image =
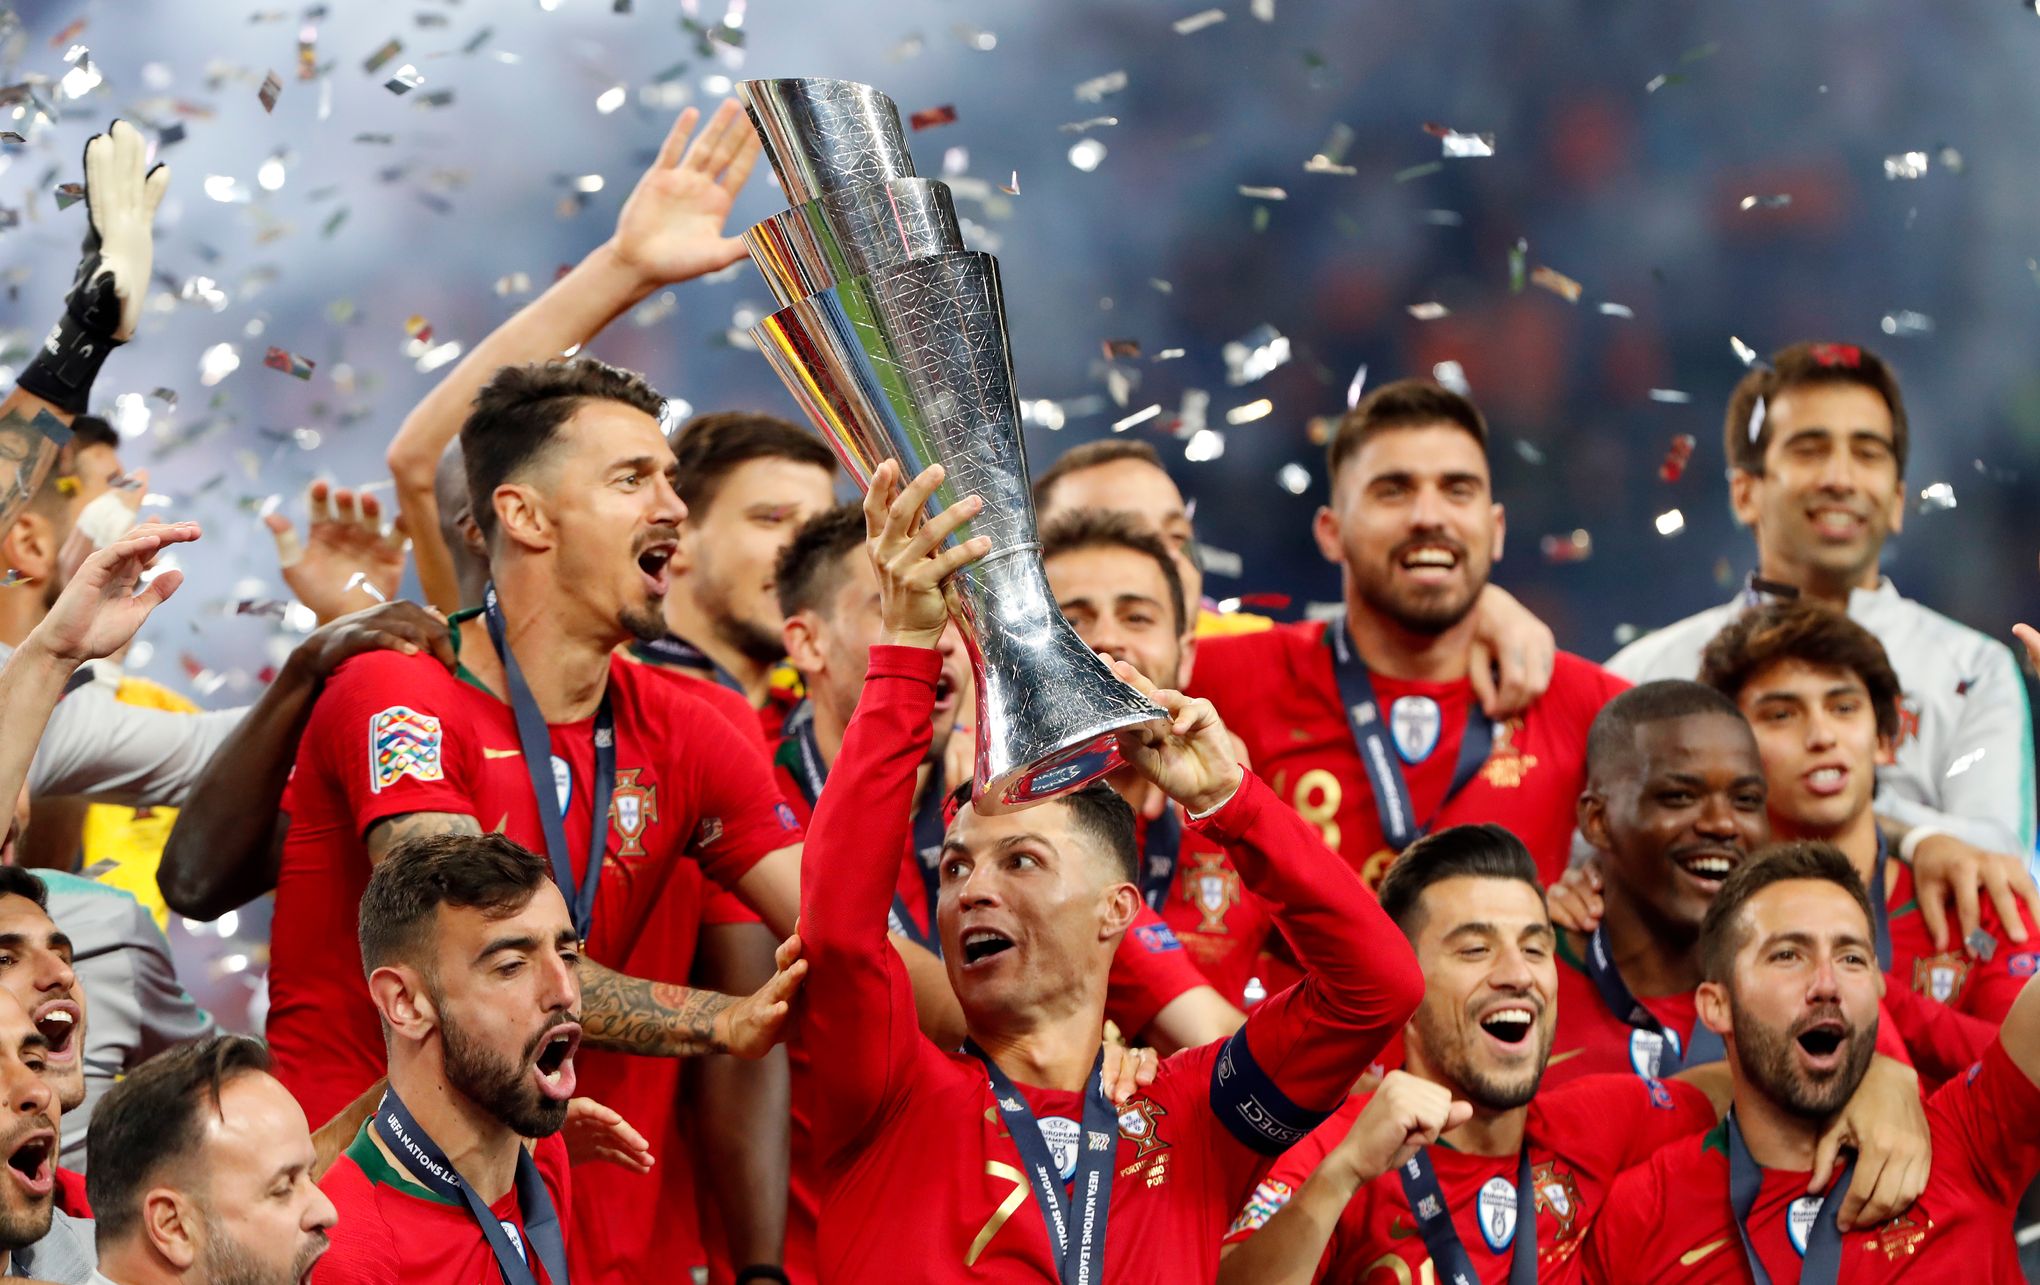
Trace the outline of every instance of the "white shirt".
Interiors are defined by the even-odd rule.
[[[1878,770],[1877,813],[1907,825],[1936,825],[1984,849],[2027,856],[2035,843],[2034,748],[2024,682],[2010,647],[1901,595],[1887,576],[1875,589],[1851,592],[1847,614],[1881,641],[1902,686],[1901,737],[1894,764]],[[1696,677],[1704,645],[1754,600],[1747,592],[1734,602],[1701,612],[1643,637],[1619,651],[1604,667],[1631,682]]]

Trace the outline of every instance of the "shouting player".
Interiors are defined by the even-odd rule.
[[[1474,646],[1481,619],[1474,611],[1503,547],[1504,513],[1491,493],[1486,420],[1469,400],[1434,384],[1409,379],[1368,393],[1340,422],[1327,453],[1332,500],[1317,513],[1315,532],[1321,554],[1342,567],[1345,614],[1330,624],[1306,623],[1206,644],[1197,685],[1246,743],[1252,764],[1370,884],[1397,853],[1433,826],[1475,821],[1501,821],[1526,841],[1547,882],[1564,870],[1570,849],[1575,801],[1583,780],[1586,732],[1597,710],[1624,684],[1583,659],[1560,653],[1549,688],[1514,716],[1492,722],[1476,698]]]
[[[1937,1083],[1958,1074],[1981,1056],[2036,965],[2031,916],[2019,905],[2016,924],[2004,925],[1990,902],[1977,908],[1983,937],[1956,950],[1937,950],[1920,909],[1909,864],[1891,860],[1872,809],[1877,766],[1889,761],[1900,724],[1901,689],[1882,646],[1864,627],[1837,611],[1807,602],[1785,601],[1756,607],[1731,622],[1702,652],[1701,678],[1737,703],[1754,729],[1769,783],[1769,812],[1775,837],[1827,841],[1851,860],[1869,895],[1880,965],[1887,975],[1886,1005],[1922,1072]],[[1940,1004],[1975,1021],[1940,1019]]]
[[[1102,785],[1004,816],[961,810],[945,837],[939,919],[945,961],[972,1035],[961,1054],[938,1049],[915,1030],[906,979],[886,945],[881,917],[894,892],[917,766],[925,755],[946,610],[939,582],[990,548],[982,536],[933,553],[981,504],[970,496],[923,526],[918,520],[943,473],[934,467],[900,491],[897,464],[883,464],[864,502],[886,628],[835,772],[815,814],[816,841],[803,868],[802,938],[815,971],[802,1036],[831,1051],[831,1076],[813,1097],[817,1152],[832,1180],[821,1201],[820,1258],[826,1280],[950,1282],[967,1270],[1001,1280],[1153,1282],[1211,1279],[1223,1226],[1273,1156],[1320,1122],[1418,1001],[1422,979],[1370,895],[1324,856],[1310,829],[1235,763],[1231,743],[1209,705],[1154,688],[1123,663],[1116,671],[1170,711],[1171,726],[1123,734],[1122,752],[1188,810],[1192,824],[1226,844],[1250,885],[1271,902],[1310,975],[1260,1007],[1234,1037],[1170,1058],[1149,1092],[1116,1111],[1096,1088],[1108,959],[1140,907],[1130,808]],[[878,1230],[896,1209],[913,1210],[916,1234],[904,1239]]]
[[[1755,536],[1758,564],[1737,600],[1652,632],[1610,659],[1609,669],[1633,681],[1697,675],[1702,648],[1742,609],[1770,598],[1802,598],[1843,609],[1881,640],[1905,689],[1893,760],[1882,768],[1878,812],[1906,832],[1900,854],[1910,859],[1918,845],[1943,829],[1989,851],[2027,855],[2035,846],[2034,755],[2026,691],[2009,647],[1905,597],[1878,570],[1885,541],[1901,529],[1906,503],[1903,479],[1911,430],[1896,375],[1874,352],[1848,343],[1798,343],[1746,373],[1731,396],[1723,426],[1734,514]]]
[[[2013,1208],[2040,1167],[2040,995],[2024,990],[1983,1060],[1926,1102],[1932,1154],[1923,1192],[1908,1209],[1882,1222],[1859,1220],[1824,1188],[1809,1195],[1809,1172],[1825,1168],[1822,1133],[1862,1080],[1875,1038],[1883,976],[1877,965],[1870,908],[1860,879],[1846,857],[1826,844],[1803,842],[1776,846],[1729,874],[1710,908],[1702,932],[1701,1020],[1725,1042],[1734,1082],[1734,1108],[1722,1125],[1702,1136],[1674,1143],[1617,1181],[1588,1240],[1583,1261],[1588,1281],[1752,1282],[2023,1281],[2013,1245]]]
[[[93,1285],[303,1285],[327,1251],[336,1216],[333,1204],[313,1181],[314,1149],[303,1112],[285,1089],[267,1073],[268,1055],[259,1040],[220,1034],[177,1047],[149,1060],[114,1086],[92,1118],[90,1195],[95,1209],[99,1265]]]
[[[1579,1248],[1616,1174],[1671,1140],[1710,1127],[1728,1103],[1726,1067],[1692,1068],[1670,1082],[1600,1074],[1551,1089],[1542,1084],[1559,1008],[1553,934],[1533,861],[1518,839],[1496,825],[1453,827],[1422,839],[1398,859],[1382,883],[1382,905],[1411,939],[1425,972],[1426,996],[1405,1034],[1406,1063],[1368,1097],[1354,1099],[1278,1162],[1234,1227],[1221,1282],[1259,1285],[1394,1278],[1450,1281],[1577,1280]],[[1855,1178],[1858,1192],[1872,1199],[1888,1158],[1868,1150]],[[1854,1136],[1887,1107],[1866,1100],[1837,1136]],[[1898,1188],[1873,1213],[1894,1212],[1918,1193]],[[1907,1157],[1925,1138],[1901,1135],[1895,1142]]]

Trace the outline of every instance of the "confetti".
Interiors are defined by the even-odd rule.
[[[283,372],[301,380],[309,381],[316,363],[278,347],[271,346],[266,351],[263,362],[266,367]]]
[[[434,333],[432,325],[421,315],[414,314],[405,320],[405,333],[411,340],[422,345],[430,345]]]
[[[168,409],[175,409],[178,401],[178,395],[175,390],[160,386],[153,389],[149,395],[163,403]]]
[[[59,185],[54,191],[56,207],[60,211],[68,208],[85,199],[86,192],[82,183],[70,182]]]
[[[258,96],[266,113],[273,113],[282,88],[282,81],[275,72],[271,71],[266,74],[258,92]]]
[[[957,119],[957,111],[953,105],[942,105],[936,107],[913,112],[909,119],[911,130],[918,131],[954,123]]]
[[[1094,128],[1117,126],[1120,120],[1114,116],[1100,116],[1063,124],[1058,127],[1060,132],[1073,133],[1085,133]]]
[[[1659,470],[1660,478],[1667,483],[1675,483],[1679,481],[1689,462],[1696,446],[1696,438],[1690,434],[1678,434],[1672,440]]]
[[[1910,151],[1884,157],[1883,163],[1884,176],[1889,180],[1916,180],[1926,175],[1931,167],[1931,159],[1926,151]]]
[[[1597,311],[1603,315],[1625,319],[1633,319],[1635,314],[1629,306],[1612,302],[1603,302],[1597,305]]]
[[[369,578],[366,572],[356,571],[343,587],[343,593],[351,592],[358,587],[364,592],[379,602],[388,602],[387,598]]]
[[[1355,132],[1351,127],[1343,123],[1335,123],[1319,148],[1305,163],[1304,169],[1308,172],[1351,176],[1357,173],[1356,167],[1344,163],[1346,154],[1354,140]]]
[[[1592,554],[1592,542],[1590,533],[1582,528],[1566,534],[1547,534],[1541,538],[1540,547],[1542,555],[1547,562],[1555,564],[1568,564],[1586,561]]]
[[[1439,161],[1431,161],[1402,169],[1394,174],[1393,181],[1399,184],[1441,172],[1444,165]]]
[[[1737,357],[1746,368],[1755,365],[1759,359],[1755,350],[1745,343],[1739,337],[1731,335],[1730,340],[1731,346]]]
[[[1137,359],[1142,355],[1141,345],[1137,339],[1115,339],[1107,338],[1100,343],[1106,360]]]
[[[1121,69],[1081,82],[1075,87],[1074,94],[1077,100],[1087,102],[1100,102],[1106,97],[1124,90],[1128,83],[1128,73]]]
[[[1356,371],[1349,383],[1346,393],[1346,405],[1349,410],[1356,406],[1362,394],[1368,374],[1368,365],[1363,363]]]
[[[1302,495],[1309,489],[1312,479],[1310,472],[1302,465],[1292,462],[1282,466],[1277,475],[1277,484],[1292,495]]]
[[[1760,440],[1767,417],[1767,408],[1766,399],[1758,397],[1753,405],[1747,430],[1747,440],[1753,443]]]
[[[1083,172],[1090,172],[1095,170],[1107,154],[1107,150],[1104,144],[1094,139],[1086,138],[1073,145],[1069,150],[1068,158],[1072,166]]]
[[[1915,337],[1932,334],[1936,328],[1932,318],[1914,311],[1903,310],[1885,314],[1881,319],[1880,327],[1884,334],[1897,337]]]
[[[1271,23],[1275,20],[1276,0],[1250,0],[1250,13],[1258,20],[1264,23]]]
[[[1463,396],[1471,396],[1471,388],[1461,363],[1455,360],[1446,360],[1433,365],[1433,378],[1440,385]]]
[[[1260,420],[1273,412],[1273,402],[1267,398],[1261,398],[1226,411],[1226,420],[1228,425],[1235,426]]]
[[[400,40],[393,37],[375,50],[364,62],[364,71],[372,75],[377,72],[400,52],[403,46]]]
[[[1186,355],[1186,349],[1178,347],[1163,349],[1156,353],[1152,360],[1157,362],[1180,359]]]
[[[494,285],[494,292],[499,297],[506,297],[528,293],[532,287],[528,273],[516,272],[499,277]]]
[[[1681,511],[1675,508],[1662,513],[1656,517],[1654,525],[1660,536],[1670,537],[1679,534],[1685,528],[1685,520]]]
[[[1441,140],[1442,154],[1446,159],[1491,157],[1494,153],[1495,137],[1492,133],[1465,133],[1434,122],[1426,122],[1423,126],[1423,131]]]
[[[1162,409],[1158,402],[1116,421],[1110,426],[1113,433],[1121,433],[1161,416]]]
[[[233,614],[283,620],[287,614],[290,605],[289,601],[270,599],[242,599],[237,601]]]
[[[1020,194],[1020,187],[1016,170],[1013,170],[1009,184],[1000,185],[1000,191],[1009,196],[1016,196]]]
[[[317,75],[317,64],[316,57],[318,30],[316,26],[308,22],[300,28],[298,46],[298,79],[302,82],[314,80]]]
[[[1957,500],[1952,485],[1946,482],[1935,482],[1922,489],[1918,498],[1917,511],[1924,513],[1951,510],[1957,507]]]
[[[1528,247],[1526,238],[1518,238],[1510,247],[1508,253],[1508,267],[1510,291],[1513,295],[1523,293],[1527,279],[1527,255]]]
[[[1542,465],[1546,460],[1545,454],[1533,444],[1524,439],[1515,439],[1514,445],[1517,455],[1527,463],[1533,465]]]
[[[1223,345],[1221,356],[1226,366],[1228,384],[1236,387],[1257,381],[1289,361],[1291,356],[1291,342],[1271,325],[1264,323],[1255,327],[1239,339]]]
[[[1770,209],[1788,207],[1792,202],[1791,194],[1757,195],[1744,196],[1739,204],[1741,209],[1745,211],[1760,207]]]
[[[1197,430],[1191,437],[1184,448],[1184,457],[1186,461],[1194,463],[1208,462],[1220,458],[1225,452],[1225,439],[1217,432],[1208,428]]]
[[[1582,287],[1579,282],[1546,266],[1540,265],[1533,270],[1530,276],[1531,283],[1556,294],[1570,303],[1577,303],[1582,293]]]
[[[1287,199],[1287,191],[1279,187],[1269,187],[1241,185],[1236,188],[1240,196],[1254,199],[1282,201]]]
[[[965,47],[981,52],[990,52],[997,48],[998,38],[995,33],[962,24],[956,24],[952,29],[952,33]]]
[[[1201,11],[1176,20],[1172,24],[1173,30],[1180,35],[1187,35],[1224,22],[1227,18],[1223,9],[1213,8]]]
[[[1433,301],[1426,301],[1407,306],[1407,312],[1414,319],[1427,322],[1444,318],[1450,314],[1449,308],[1441,302]]]
[[[423,83],[424,78],[413,65],[406,63],[385,83],[385,88],[395,95],[402,96]]]
[[[80,17],[64,27],[51,38],[49,44],[52,49],[62,48],[83,32],[87,24],[87,18]]]

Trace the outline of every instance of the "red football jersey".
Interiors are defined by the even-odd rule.
[[[447,1201],[406,1176],[365,1127],[318,1183],[338,1211],[329,1250],[318,1260],[310,1279],[317,1285],[501,1285],[502,1275],[485,1236],[466,1205]],[[571,1183],[565,1141],[557,1134],[539,1141],[533,1155],[558,1215],[570,1257],[578,1228],[569,1216]],[[524,1220],[513,1189],[490,1207],[496,1218],[516,1228],[515,1242],[524,1246]],[[525,1247],[527,1260],[541,1285],[553,1285],[538,1256]]]
[[[2040,1091],[2011,1060],[1999,1042],[1971,1071],[1939,1090],[1927,1103],[1933,1162],[1926,1189],[1910,1209],[1883,1224],[1844,1233],[1840,1279],[1845,1282],[2024,1282],[2014,1244],[2014,1212],[2022,1194],[2040,1168]],[[1597,1282],[1675,1281],[1700,1285],[1740,1285],[1752,1281],[1730,1200],[1726,1126],[1672,1144],[1616,1182],[1589,1237],[1583,1259],[1587,1280]],[[1806,1194],[1809,1172],[1766,1171],[1749,1222],[1749,1238],[1774,1283],[1788,1285],[1800,1279],[1801,1261],[1788,1233],[1789,1209]]]
[[[1157,913],[1145,908],[1115,954],[1108,982],[1106,1014],[1134,1041],[1168,1003],[1206,982],[1206,977],[1170,926]],[[814,1280],[814,1239],[819,1197],[813,1175],[812,1137],[802,1094],[795,1093],[792,1104],[791,1178],[788,1203],[785,1268],[796,1285]],[[912,930],[926,938],[930,929],[921,865],[909,833],[895,890],[911,921]],[[796,765],[799,748],[793,737],[784,738],[772,756],[777,783],[803,829],[812,818]],[[805,1042],[796,1035],[787,1041],[790,1067],[795,1078],[805,1077],[810,1067]],[[1185,831],[1186,851],[1191,841],[1207,848],[1216,847],[1200,836]]]
[[[384,1050],[378,1020],[362,983],[355,918],[370,867],[363,836],[377,820],[412,812],[458,812],[543,853],[539,814],[509,706],[475,683],[450,674],[430,657],[373,651],[341,665],[320,694],[303,736],[288,798],[291,825],[283,854],[276,897],[268,1036],[277,1074],[316,1122],[328,1120],[383,1074]],[[635,956],[676,869],[692,856],[722,886],[731,887],[767,852],[799,841],[799,830],[753,745],[679,682],[617,658],[609,668],[617,769],[589,954],[620,969],[636,961],[670,971],[671,959]],[[552,728],[553,777],[566,803],[566,836],[579,878],[587,862],[593,718]],[[621,1056],[591,1050],[576,1060],[582,1084],[591,1095],[613,1083],[604,1063]]]
[[[1611,1012],[1588,974],[1580,952],[1569,933],[1560,931],[1555,954],[1558,962],[1557,1018],[1552,1052],[1541,1084],[1547,1090],[1584,1076],[1624,1072],[1642,1077],[1658,1075],[1661,1036],[1632,1026]],[[1693,992],[1669,996],[1638,998],[1638,1002],[1678,1037],[1680,1051],[1689,1048],[1698,1017]],[[1912,1059],[1893,1019],[1881,1010],[1876,1042],[1877,1051],[1910,1066]]]
[[[823,1278],[848,1285],[866,1282],[1057,1281],[1049,1234],[981,1063],[934,1047],[919,1032],[909,983],[882,931],[911,805],[915,767],[925,752],[939,658],[933,650],[875,647],[862,702],[833,775],[849,784],[823,793],[803,870],[802,931],[811,963],[802,1036],[829,1053],[829,1074],[795,1086],[807,1096],[819,1172],[826,1174],[817,1244]],[[1330,1110],[1421,995],[1421,980],[1404,940],[1354,878],[1325,879],[1323,850],[1311,832],[1251,775],[1236,797],[1196,827],[1226,846],[1255,889],[1280,908],[1282,927],[1311,971],[1305,982],[1257,1007],[1240,1035],[1168,1059],[1152,1087],[1121,1110],[1117,1138],[1093,1135],[1082,1146],[1110,1145],[1115,1151],[1103,1279],[1122,1285],[1213,1279],[1221,1233],[1276,1151],[1301,1136],[1271,1122]],[[1079,1095],[1018,1086],[1038,1118],[1081,1119]],[[1263,1083],[1250,1100],[1240,1090],[1254,1079]],[[911,1218],[912,1235],[900,1235],[902,1211]]]
[[[1373,795],[1340,695],[1323,622],[1301,622],[1247,635],[1202,640],[1191,693],[1212,699],[1228,728],[1246,743],[1253,767],[1373,886],[1395,854],[1387,850]],[[1464,789],[1445,802],[1474,698],[1470,682],[1414,682],[1370,674],[1378,704],[1385,709],[1404,696],[1430,697],[1441,715],[1435,742],[1419,763],[1401,765],[1415,815],[1431,830],[1474,821],[1503,824],[1525,842],[1547,884],[1556,881],[1569,862],[1577,799],[1584,783],[1586,734],[1601,706],[1629,684],[1584,659],[1560,652],[1548,691],[1524,713],[1497,725],[1487,762]]]
[[[1617,1174],[1676,1139],[1707,1130],[1717,1117],[1705,1094],[1685,1083],[1604,1074],[1539,1092],[1528,1107],[1525,1131],[1530,1153],[1537,1220],[1538,1279],[1547,1284],[1578,1281],[1580,1246]],[[1361,1188],[1340,1214],[1316,1279],[1338,1283],[1441,1278],[1418,1231],[1397,1170],[1381,1175]],[[1428,1148],[1432,1167],[1469,1260],[1485,1285],[1507,1285],[1513,1260],[1515,1189],[1521,1166],[1517,1156],[1476,1156],[1441,1145]],[[1276,1163],[1226,1237],[1227,1244],[1243,1241],[1264,1227],[1345,1137],[1370,1099],[1359,1095]],[[1502,1211],[1507,1226],[1498,1236],[1481,1222],[1482,1205]],[[1480,1199],[1491,1183],[1501,1195]]]
[[[1980,899],[1979,925],[1995,939],[1994,953],[1988,961],[1970,957],[1954,942],[1950,951],[1937,953],[1917,904],[1910,866],[1895,859],[1887,863],[1889,925],[1893,954],[1889,983],[1995,1025],[2001,1024],[2020,991],[2040,968],[2040,934],[2022,902],[2019,915],[2029,940],[2021,946],[2007,935],[1990,897]],[[1951,908],[1949,919],[1951,936],[1959,936]]]
[[[1264,976],[1261,953],[1273,934],[1273,919],[1268,907],[1248,890],[1223,848],[1184,825],[1176,869],[1160,914],[1204,977],[1232,1005],[1244,1009],[1250,1006],[1245,996],[1251,979]],[[1141,819],[1137,841],[1145,845],[1147,823]]]

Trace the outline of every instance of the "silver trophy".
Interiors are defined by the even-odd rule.
[[[1120,765],[1114,731],[1168,716],[1111,673],[1063,619],[1042,570],[996,260],[964,250],[948,188],[915,176],[893,102],[867,86],[832,80],[745,81],[737,89],[793,207],[751,229],[745,240],[783,308],[751,328],[755,342],[861,488],[886,459],[897,459],[908,479],[937,462],[948,472],[926,509],[930,518],[971,493],[982,497],[985,507],[950,542],[987,534],[993,550],[944,586],[970,654],[977,684],[975,806],[984,813],[1011,811],[1081,786]]]

